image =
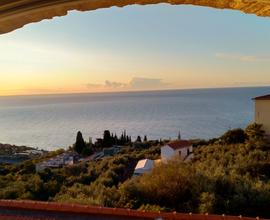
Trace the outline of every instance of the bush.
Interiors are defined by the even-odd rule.
[[[163,211],[171,211],[166,208],[162,207],[161,207],[158,205],[143,204],[138,210],[143,211],[153,211],[157,212],[161,211],[165,212]]]
[[[89,147],[87,147],[82,150],[82,155],[85,156],[89,156],[93,154],[93,149]]]
[[[234,130],[230,130],[225,133],[221,138],[222,142],[226,144],[231,144],[244,143],[247,138],[247,136],[244,130],[240,129],[232,129]]]
[[[253,139],[258,140],[263,139],[264,135],[265,135],[265,131],[262,130],[262,125],[260,124],[255,123],[248,125],[246,129],[245,128],[245,132],[247,136],[251,141]]]
[[[206,213],[213,213],[215,209],[214,210],[215,202],[215,194],[207,192],[203,192],[200,197],[199,212],[203,214]]]
[[[138,178],[135,178],[128,183],[132,185],[123,184],[122,189],[122,197],[123,203],[130,203],[130,201],[134,200],[133,208],[138,208],[144,204],[157,205],[164,207],[169,207],[173,209],[180,210],[186,210],[190,204],[188,204],[192,194],[193,183],[194,179],[194,170],[190,166],[179,161],[173,161],[168,164],[163,164],[155,168],[151,174],[146,174]]]

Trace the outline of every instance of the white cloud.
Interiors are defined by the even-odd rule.
[[[105,83],[105,87],[114,88],[123,88],[127,86],[127,85],[123,83],[117,82],[106,80]]]
[[[128,90],[142,90],[147,89],[145,90],[152,89],[162,89],[167,88],[171,85],[169,83],[165,83],[162,79],[151,78],[137,77],[133,77],[129,83],[124,83],[106,80],[104,83],[105,84],[94,84],[90,83],[86,84],[86,86],[88,89],[113,90],[121,90],[119,89]]]
[[[125,88],[129,85],[128,84],[117,82],[106,80],[105,80],[104,84],[96,84],[90,83],[86,84],[86,87],[89,89],[114,89]]]

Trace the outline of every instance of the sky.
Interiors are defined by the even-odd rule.
[[[0,96],[16,95],[91,92],[104,92],[200,88],[263,86],[270,85],[270,18],[258,17],[254,15],[247,15],[237,11],[212,9],[212,8],[189,6],[173,6],[165,4],[158,5],[118,7],[87,12],[70,12],[68,16],[27,25],[23,28],[4,35],[0,35]]]

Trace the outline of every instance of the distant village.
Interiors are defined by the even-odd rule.
[[[40,162],[36,164],[36,171],[41,171],[47,168],[59,168],[67,166],[71,166],[78,163],[83,162],[87,162],[99,160],[105,157],[112,156],[120,152],[123,147],[128,146],[132,146],[137,148],[147,144],[148,143],[147,136],[144,136],[143,140],[139,135],[136,140],[137,141],[132,142],[130,136],[127,136],[125,130],[119,139],[116,134],[111,134],[109,130],[105,130],[104,133],[103,138],[98,138],[95,143],[92,143],[92,138],[89,138],[89,142],[85,142],[81,132],[78,132],[75,144],[68,150],[56,156]],[[180,131],[177,140],[167,141],[161,148],[160,159],[156,160],[152,160],[148,158],[143,159],[138,161],[136,166],[134,170],[134,176],[138,176],[144,173],[150,172],[154,166],[160,163],[165,163],[169,160],[174,159],[179,159],[183,161],[190,161],[193,157],[193,146],[191,142],[187,140],[181,140]]]

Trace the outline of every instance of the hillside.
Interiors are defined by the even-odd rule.
[[[139,177],[132,177],[133,171],[137,161],[144,158],[158,159],[160,155],[160,147],[164,143],[154,142],[139,146],[125,146],[118,154],[93,161],[85,161],[72,166],[56,169],[46,169],[40,172],[35,171],[35,160],[25,162],[19,165],[2,165],[3,172],[0,177],[0,199],[25,199],[62,202],[137,209],[142,210],[156,210],[201,213],[208,213],[266,217],[270,217],[269,211],[270,203],[270,143],[263,139],[263,133],[258,125],[251,125],[244,131],[240,129],[231,130],[219,138],[208,141],[197,141],[194,145],[194,159],[187,164],[177,160],[156,166],[152,172]]]

